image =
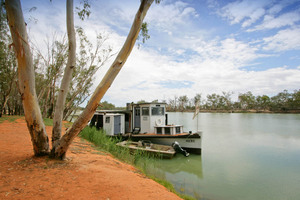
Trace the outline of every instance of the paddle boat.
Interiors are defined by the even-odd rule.
[[[202,133],[200,132],[192,133],[191,131],[185,132],[183,125],[168,124],[168,117],[166,113],[166,103],[142,103],[136,104],[132,103],[127,105],[127,110],[102,110],[96,111],[90,123],[91,126],[104,129],[107,135],[114,136],[121,136],[124,140],[129,139],[136,142],[143,140],[151,141],[153,143],[171,146],[173,143],[178,142],[182,148],[188,152],[188,153],[201,154],[201,147]]]

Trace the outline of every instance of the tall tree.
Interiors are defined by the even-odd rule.
[[[300,110],[300,89],[298,90],[294,90],[294,94],[293,92],[291,99],[290,106],[292,109]]]
[[[76,62],[76,40],[75,36],[76,36],[74,25],[73,2],[73,0],[67,0],[67,7],[66,5],[67,13],[67,31],[69,44],[68,53],[69,53],[68,58],[67,64],[61,84],[60,89],[58,93],[58,97],[56,103],[54,116],[53,120],[52,139],[52,148],[56,148],[61,137],[62,122],[65,103],[69,88],[70,83],[72,79],[73,70],[74,70]]]
[[[256,108],[257,110],[261,109],[265,110],[269,107],[270,103],[270,99],[267,95],[263,95],[261,96],[257,96],[256,99]]]
[[[34,153],[37,156],[48,154],[49,150],[48,136],[47,136],[40,109],[37,98],[35,87],[35,80],[33,62],[26,29],[20,2],[19,0],[6,0],[5,4],[7,13],[8,20],[14,48],[18,63],[18,76],[19,90],[22,98],[22,102],[24,110],[26,123],[31,136],[31,140],[33,145]]]
[[[187,96],[186,95],[182,95],[184,96],[181,96],[178,98],[180,110],[183,111],[184,111],[184,110],[187,106],[187,104],[189,100]]]
[[[254,109],[255,103],[255,96],[251,93],[253,92],[248,91],[248,92],[243,94],[239,94],[238,98],[241,108],[242,109],[246,110],[247,109]]]
[[[207,95],[207,99],[206,106],[211,109],[214,110],[218,109],[218,108],[220,104],[220,95],[219,95],[215,93],[214,93],[210,95]]]
[[[193,103],[195,107],[199,106],[199,108],[202,102],[202,95],[198,93],[197,93],[193,99]]]

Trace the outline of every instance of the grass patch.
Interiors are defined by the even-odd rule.
[[[43,118],[43,119],[45,126],[52,126],[53,124],[53,119],[47,118]]]
[[[141,151],[137,151],[132,154],[130,152],[128,148],[124,148],[116,145],[117,143],[121,141],[121,139],[119,138],[114,138],[106,136],[105,132],[102,130],[98,130],[94,127],[87,127],[83,129],[79,135],[81,137],[95,144],[96,148],[97,149],[101,151],[108,152],[110,153],[118,159],[131,164],[135,164],[143,157],[143,153]]]
[[[1,123],[5,121],[14,122],[18,119],[25,119],[24,116],[14,115],[2,115],[2,117],[0,117],[0,123]],[[53,119],[47,118],[43,118],[43,119],[45,126],[52,126],[53,124]],[[65,128],[69,128],[73,124],[72,122],[68,122],[64,121],[63,124]]]
[[[2,115],[2,117],[0,117],[0,123],[1,123],[5,121],[14,122],[18,119],[24,118],[22,117],[24,116],[19,116],[15,115],[17,116],[13,115]]]
[[[195,198],[191,197],[191,196],[179,193],[175,190],[174,186],[169,182],[165,180],[156,178],[157,177],[147,175],[148,177],[152,179],[158,183],[162,185],[166,188],[171,192],[176,194],[178,196],[184,199],[185,200],[195,200]]]
[[[186,200],[192,200],[196,198],[185,195],[179,193],[175,190],[173,185],[169,182],[165,180],[159,179],[152,175],[151,174],[149,169],[155,165],[156,159],[159,157],[147,154],[142,151],[136,151],[131,153],[128,148],[125,148],[115,145],[122,140],[121,139],[108,137],[103,130],[98,130],[94,127],[86,127],[80,132],[79,136],[82,138],[87,140],[91,142],[97,147],[94,147],[98,150],[110,153],[118,159],[129,164],[133,165],[139,169],[143,173],[148,177],[152,179],[165,187],[170,191],[174,193],[180,197]]]
[[[53,119],[47,118],[43,118],[43,119],[45,126],[53,126]],[[73,123],[71,122],[63,121],[63,127],[67,128],[71,127]]]

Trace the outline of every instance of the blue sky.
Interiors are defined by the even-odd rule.
[[[186,95],[190,98],[194,97],[197,93],[201,93],[203,97],[211,93],[233,92],[233,100],[240,93],[251,91],[255,95],[275,95],[285,89],[291,92],[300,88],[300,1],[290,0],[277,1],[273,0],[242,0],[238,1],[204,0],[164,0],[159,4],[153,3],[145,19],[149,26],[150,39],[139,48],[135,47],[123,68],[104,98],[118,106],[124,106],[126,102],[138,101],[142,99],[147,101],[172,99],[176,96]],[[82,22],[76,18],[75,24],[83,27],[92,41],[95,37],[96,32],[104,32],[109,35],[109,42],[116,52],[120,49],[125,40],[136,12],[139,6],[139,0],[109,1],[91,0],[92,12],[90,18]],[[42,41],[53,32],[60,34],[65,34],[65,2],[56,0],[35,2],[37,1],[21,1],[24,12],[25,18],[28,23],[29,34],[36,43],[40,43],[42,48]],[[95,88],[113,60],[112,58],[98,73],[95,82]],[[33,12],[28,11],[33,5],[38,8]],[[75,1],[77,7],[80,1]]]

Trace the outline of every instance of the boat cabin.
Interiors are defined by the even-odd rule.
[[[132,104],[133,120],[133,129],[138,130],[136,129],[140,129],[139,133],[154,133],[155,131],[155,126],[164,126],[166,123],[166,117],[165,113],[166,107],[165,109],[166,104],[164,103],[142,103],[140,104]]]
[[[174,135],[183,132],[183,126],[179,125],[167,125],[166,103],[141,103],[137,104],[129,103],[126,110],[118,110],[120,111],[112,110],[102,110],[96,111],[90,123],[90,126],[95,126],[99,129],[101,128],[105,130],[107,135],[115,135],[129,133],[137,134],[140,133],[149,133],[165,135]]]
[[[112,136],[116,135],[125,134],[125,123],[124,125],[125,119],[125,114],[121,113],[110,113],[98,111],[96,111],[90,123],[90,126],[96,126],[97,129],[101,129],[105,130],[106,134]]]

